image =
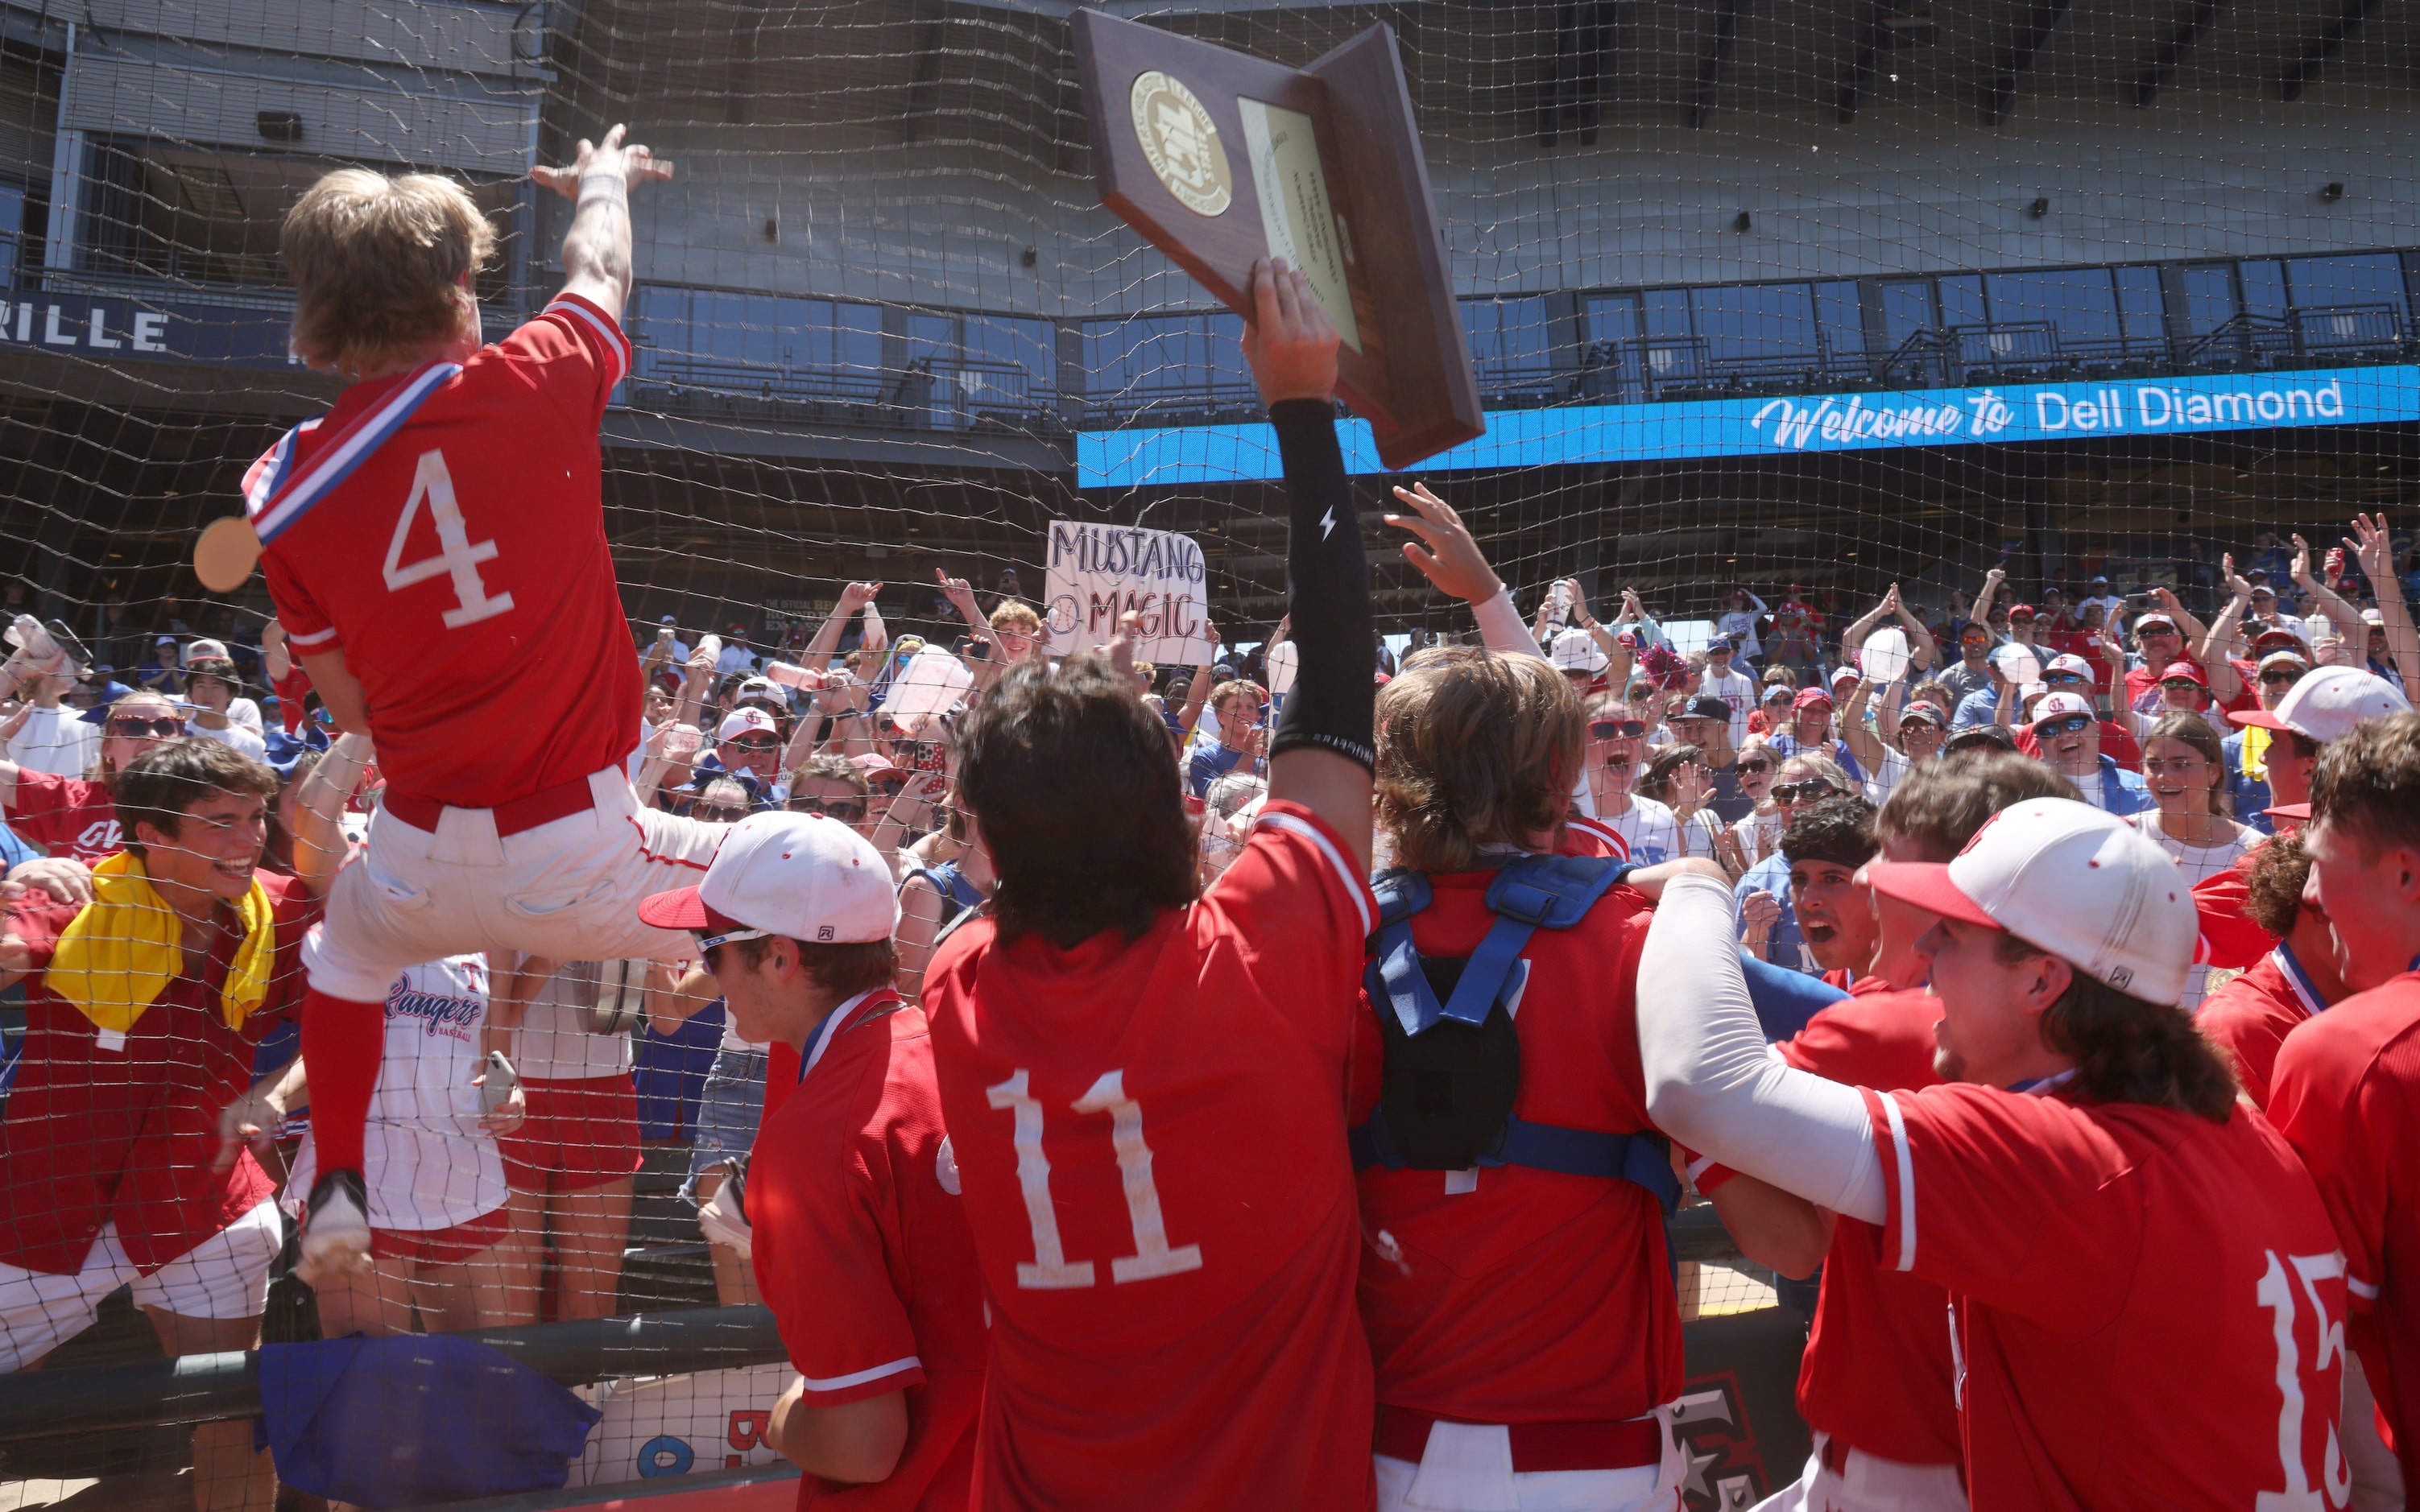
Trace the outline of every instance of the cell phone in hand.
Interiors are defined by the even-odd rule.
[[[502,1051],[490,1051],[484,1063],[485,1080],[481,1087],[483,1113],[491,1114],[506,1104],[519,1085],[520,1078]]]

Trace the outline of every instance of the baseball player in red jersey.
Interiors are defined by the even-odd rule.
[[[951,1510],[966,1506],[986,1346],[982,1283],[939,1100],[924,1015],[892,991],[897,904],[884,858],[843,821],[779,811],[752,816],[736,825],[699,885],[645,900],[640,912],[651,924],[691,932],[743,1039],[782,1043],[794,1052],[795,1090],[769,1105],[747,1170],[742,1201],[758,1284],[801,1376],[777,1402],[767,1441],[803,1469],[799,1507]]]
[[[2271,839],[2245,856],[2241,864],[2243,915],[2275,941],[2256,962],[2206,996],[2195,1017],[2202,1035],[2227,1055],[2245,1096],[2259,1107],[2268,1108],[2273,1070],[2279,1048],[2290,1031],[2344,998],[2349,991],[2335,967],[2335,940],[2328,917],[2308,893],[2310,860],[2303,834],[2299,831]]]
[[[2338,1421],[2345,1265],[2308,1175],[2259,1113],[2239,1103],[2227,1071],[2178,1008],[2196,936],[2194,906],[2173,862],[2119,819],[2071,800],[2041,797],[2002,810],[1951,863],[1872,862],[1866,873],[1877,891],[1936,916],[1916,948],[1943,1010],[1935,1070],[1956,1085],[1897,1092],[1846,1087],[1781,1064],[1761,1044],[1737,964],[1730,893],[1713,871],[1667,883],[1639,975],[1642,1060],[1657,1121],[1694,1148],[1870,1229],[1880,1265],[1940,1283],[1951,1296],[1966,1482],[1975,1507],[2109,1508],[2341,1504],[2345,1485]]]
[[[361,863],[342,872],[306,957],[312,1000],[303,1024],[321,1174],[307,1207],[301,1268],[306,1276],[364,1262],[369,1237],[360,1204],[361,1126],[376,1074],[384,987],[406,965],[465,951],[524,950],[553,959],[676,958],[692,949],[685,935],[643,925],[635,903],[702,871],[721,829],[639,807],[625,772],[641,727],[641,687],[602,528],[598,424],[630,353],[617,322],[630,282],[628,186],[669,173],[615,128],[599,146],[582,142],[575,167],[536,175],[578,202],[562,251],[567,283],[542,313],[493,347],[482,347],[470,282],[493,238],[464,192],[447,179],[341,170],[321,179],[287,215],[281,247],[298,291],[293,345],[308,363],[355,379],[329,414],[286,436],[246,477],[246,504],[287,644],[340,726],[373,735],[386,789]],[[514,691],[516,717],[500,725],[490,716],[498,688]]]
[[[1955,1361],[1944,1319],[1948,1298],[1940,1284],[1880,1265],[1871,1225],[1792,1221],[1751,1231],[1724,1212],[1745,1254],[1787,1274],[1803,1274],[1820,1259],[1823,1274],[1797,1385],[1798,1410],[1818,1439],[1800,1480],[1768,1499],[1759,1512],[1947,1512],[1967,1507],[1956,1407]],[[2002,752],[1973,752],[1916,767],[1900,783],[1866,834],[1859,799],[1840,796],[1801,810],[1781,841],[1810,948],[1820,966],[1852,975],[1851,998],[1819,1009],[1801,1031],[1773,1048],[1785,1064],[1842,1084],[1901,1091],[1941,1085],[1934,1064],[1941,1001],[1918,985],[1929,969],[1915,949],[1932,917],[1869,889],[1862,868],[1877,855],[1890,860],[1947,862],[1997,810],[2028,797],[2071,795],[2073,788],[2039,763]],[[1699,1160],[1691,1169],[1700,1190],[1721,1200],[1730,1169]]]
[[[1554,666],[1535,656],[1451,648],[1414,657],[1380,697],[1379,822],[1399,868],[1381,876],[1382,893],[1410,910],[1379,935],[1380,959],[1416,971],[1387,976],[1357,1012],[1350,1104],[1364,1238],[1357,1292],[1376,1371],[1375,1473],[1381,1509],[1564,1505],[1673,1509],[1684,1467],[1668,1425],[1683,1379],[1680,1319],[1660,1206],[1677,1194],[1667,1146],[1647,1119],[1630,1010],[1652,872],[1600,892],[1581,879],[1610,879],[1612,868],[1539,871],[1531,863],[1553,851],[1585,740],[1581,700]],[[1474,980],[1482,945],[1499,926],[1489,898],[1535,875],[1581,882],[1576,917],[1528,934],[1477,1011],[1493,1022],[1499,1003],[1518,1048],[1519,1076],[1473,1100],[1466,1123],[1426,1119],[1389,1057],[1447,1056],[1473,1089],[1488,1058],[1486,1028],[1446,1025],[1439,995]],[[1406,1035],[1396,1037],[1378,1015],[1409,1011]],[[1462,963],[1449,989],[1431,964]]]
[[[2349,1332],[2408,1487],[2420,1485],[2420,1196],[2412,1153],[2420,1134],[2420,714],[2403,713],[2359,728],[2325,748],[2313,777],[2310,823],[2303,837],[2310,857],[2309,898],[2325,911],[2335,936],[2335,971],[2352,995],[2289,1031],[2276,1057],[2270,1108],[2318,1182],[2343,1252],[2354,1310]]]
[[[1352,1015],[1373,907],[1368,883],[1373,667],[1367,563],[1333,424],[1336,333],[1298,277],[1281,266],[1258,268],[1249,351],[1282,451],[1290,522],[1289,600],[1299,671],[1271,748],[1269,798],[1242,852],[1206,895],[1197,895],[1195,848],[1166,733],[1114,656],[1011,667],[961,726],[958,788],[974,841],[989,845],[1000,881],[990,908],[942,941],[923,980],[942,1098],[993,1318],[972,1504],[988,1509],[1370,1507],[1371,1356],[1353,1302],[1360,1240],[1342,1106]]]

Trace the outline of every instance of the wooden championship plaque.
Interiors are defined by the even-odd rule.
[[[1339,395],[1371,424],[1382,462],[1398,470],[1484,433],[1484,422],[1393,32],[1378,24],[1299,70],[1084,8],[1071,20],[1096,177],[1103,202],[1247,320],[1253,315],[1247,281],[1254,259],[1280,255],[1300,270],[1341,334]]]

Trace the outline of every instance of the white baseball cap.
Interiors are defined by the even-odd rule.
[[[2093,674],[2091,665],[2083,657],[2073,654],[2062,654],[2053,657],[2044,669],[2046,674],[2050,672],[2070,673],[2085,677],[2089,683]]]
[[[1559,670],[1568,671],[1582,670],[1593,672],[1604,671],[1608,665],[1608,658],[1588,630],[1571,626],[1553,638],[1550,660]]]
[[[2342,738],[2363,722],[2388,717],[2412,708],[2408,700],[2383,678],[2360,668],[2324,665],[2306,673],[2294,684],[2273,711],[2230,712],[2229,720],[2239,725],[2290,731],[2322,743]]]
[[[768,678],[760,676],[752,676],[740,683],[733,695],[735,703],[739,703],[751,699],[761,699],[786,709],[787,700],[782,688]]]
[[[183,664],[189,668],[201,660],[232,661],[225,642],[209,639],[197,639],[187,645],[183,652]]]
[[[1854,682],[1860,680],[1861,675],[1858,669],[1854,666],[1844,664],[1832,671],[1829,675],[1829,682],[1836,687],[1845,681]]]
[[[828,816],[775,811],[750,815],[730,827],[703,880],[693,887],[645,897],[637,907],[640,920],[656,927],[698,933],[706,946],[731,939],[783,935],[808,944],[864,943],[891,937],[899,916],[889,868],[878,852],[850,825]]]
[[[778,734],[777,726],[769,715],[759,707],[743,707],[735,710],[724,717],[717,728],[717,741],[726,741],[752,731]]]
[[[2133,997],[2174,1005],[2184,991],[2199,935],[2198,914],[2184,877],[2158,844],[2116,816],[2073,800],[2038,797],[2013,806],[1993,816],[1949,864],[1870,861],[1865,872],[1876,891],[1938,915],[2007,932]]]
[[[2093,715],[2095,711],[2090,703],[2079,694],[2064,690],[2047,692],[2035,706],[2030,722],[2036,726],[2056,719],[2076,715]]]

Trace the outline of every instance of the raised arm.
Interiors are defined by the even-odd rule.
[[[628,188],[643,182],[669,179],[673,165],[657,161],[646,147],[625,144],[626,127],[616,124],[606,132],[601,144],[581,139],[573,165],[563,168],[533,166],[532,179],[574,200],[576,208],[561,252],[566,277],[563,291],[594,302],[618,322],[632,283],[632,233],[628,206]]]
[[[819,626],[802,655],[804,665],[820,669],[835,654],[847,623],[878,594],[885,584],[878,582],[852,581],[845,587],[824,623]]]
[[[1935,658],[1936,645],[1931,633],[1904,602],[1896,584],[1889,592],[1889,600],[1909,641],[1911,673],[1925,671],[1931,667]]]
[[[1884,764],[1885,748],[1882,739],[1866,724],[1865,717],[1872,685],[1861,676],[1855,684],[1840,712],[1838,720],[1844,739],[1862,768],[1879,776]]]
[[[1189,738],[1195,730],[1201,713],[1212,689],[1212,671],[1221,641],[1216,626],[1205,620],[1203,626],[1205,648],[1199,665],[1195,667],[1188,684],[1187,698],[1176,716],[1176,727],[1181,737]]]
[[[1636,656],[1630,647],[1590,612],[1585,595],[1577,579],[1566,579],[1567,593],[1575,623],[1585,629],[1608,660],[1607,686],[1618,688],[1627,687]]]
[[[2376,596],[2392,661],[2403,680],[2406,694],[2420,694],[2420,634],[2416,634],[2411,610],[2395,570],[2391,535],[2382,513],[2375,517],[2360,515],[2352,521],[2356,535],[2344,538],[2344,545],[2355,555]]]
[[[316,897],[325,897],[329,886],[349,849],[339,824],[347,802],[359,784],[375,752],[367,735],[349,733],[341,735],[305,778],[296,796],[293,856],[297,879]]]
[[[2238,639],[2240,625],[2251,603],[2251,585],[2236,572],[2232,553],[2223,555],[2223,577],[2230,596],[2196,645],[2196,657],[2209,680],[2213,698],[2222,705],[2232,701],[2242,689],[2242,681],[2229,659]]]
[[[1245,335],[1246,352],[1279,438],[1289,509],[1288,606],[1299,667],[1271,747],[1270,797],[1302,803],[1335,828],[1352,850],[1355,866],[1366,873],[1372,844],[1374,666],[1369,565],[1335,428],[1333,400],[1339,336],[1299,274],[1280,261],[1256,264],[1252,274],[1255,316]]]
[[[1402,553],[1435,587],[1469,604],[1487,650],[1544,657],[1538,643],[1521,621],[1511,596],[1457,513],[1422,483],[1408,489],[1399,486],[1392,490],[1397,500],[1414,511],[1409,515],[1388,514],[1383,517],[1385,524],[1408,531],[1418,539],[1403,542]]]
[[[1966,618],[1975,623],[1988,625],[1990,610],[2006,579],[2006,569],[1995,565],[1987,572],[1983,588],[1977,597]]]

